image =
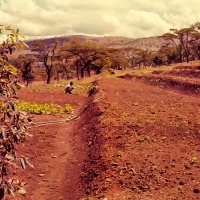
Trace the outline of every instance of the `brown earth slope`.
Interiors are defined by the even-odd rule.
[[[102,135],[99,146],[100,152],[88,166],[90,178],[88,183],[88,199],[115,199],[119,200],[124,199],[157,199],[181,199],[196,199],[200,198],[200,182],[199,177],[200,169],[199,165],[200,153],[200,101],[199,96],[191,96],[149,85],[136,80],[116,79],[103,79],[99,81],[99,91],[98,95],[104,97],[95,105],[100,108],[98,121],[95,125],[96,134]],[[90,135],[85,124],[88,138]],[[92,175],[93,181],[90,180]],[[95,143],[90,145],[96,145]]]
[[[89,101],[94,101],[83,114],[79,120],[68,123],[41,127],[34,130],[34,137],[30,139],[26,152],[36,166],[34,170],[26,170],[22,176],[25,182],[28,177],[27,194],[25,199],[30,200],[62,199],[67,200],[91,199],[114,200],[128,199],[133,200],[152,200],[157,199],[170,200],[190,200],[200,199],[200,181],[199,177],[200,169],[199,165],[200,155],[200,100],[198,95],[193,96],[161,88],[144,83],[136,79],[104,78],[98,80],[98,92],[90,98],[82,97],[75,95],[71,96],[57,93],[53,95],[29,94],[21,93],[20,97],[27,100],[36,99],[40,101],[50,102],[54,101],[60,104],[70,102],[81,108]],[[58,120],[68,116],[59,116],[35,116],[35,120]],[[77,114],[82,110],[76,110]]]

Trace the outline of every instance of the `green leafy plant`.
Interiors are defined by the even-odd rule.
[[[197,162],[197,158],[196,157],[192,157],[192,159],[191,157],[189,161],[191,165],[192,164],[193,164]]]
[[[52,104],[54,103],[49,104],[45,103],[46,104],[38,104],[33,102],[17,101],[16,100],[15,104],[18,108],[19,110],[29,112],[27,113],[36,114],[48,114],[65,113],[72,113],[73,109],[73,107],[71,105],[67,104],[63,106],[61,106],[57,104]]]
[[[26,193],[22,183],[18,180],[12,178],[12,168],[16,170],[16,166],[21,166],[22,169],[24,169],[28,166],[33,167],[33,166],[29,159],[16,153],[16,146],[21,144],[25,142],[28,135],[30,135],[27,131],[27,125],[31,120],[27,114],[17,109],[15,105],[15,101],[17,98],[16,93],[16,89],[21,87],[17,80],[17,76],[18,70],[13,66],[9,64],[9,57],[17,48],[21,48],[25,44],[20,40],[19,29],[15,30],[10,27],[12,26],[6,26],[0,25],[0,41],[3,41],[0,45],[0,100],[3,104],[1,108],[0,125],[0,196],[2,197],[6,194],[10,194],[14,196],[17,190],[21,195]]]
[[[88,93],[90,97],[97,89],[97,86],[93,86],[89,89]]]
[[[147,136],[141,136],[137,138],[137,141],[140,142],[144,142],[144,141],[149,139],[149,137]]]

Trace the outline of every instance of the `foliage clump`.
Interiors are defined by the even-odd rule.
[[[93,86],[89,89],[88,94],[90,96],[97,90],[97,86]]]
[[[9,61],[9,57],[17,48],[21,48],[24,44],[20,39],[19,30],[15,30],[10,27],[12,26],[6,26],[0,25],[0,42],[1,40],[0,49],[0,101],[4,104],[1,108],[0,123],[0,199],[6,194],[10,194],[14,196],[16,191],[21,194],[25,194],[27,192],[23,189],[23,185],[18,179],[13,179],[11,175],[14,170],[19,166],[24,169],[28,166],[33,167],[33,166],[27,157],[21,156],[17,154],[17,146],[25,142],[28,135],[31,135],[26,131],[28,130],[27,125],[31,121],[29,117],[25,112],[21,112],[15,105],[15,100],[17,99],[16,92],[16,88],[21,87],[17,80],[18,76],[18,70],[14,66],[10,65]]]
[[[73,109],[73,107],[71,105],[67,104],[63,106],[61,106],[57,104],[52,103],[50,104],[44,103],[46,104],[40,104],[28,102],[20,101],[15,101],[16,105],[19,109],[20,110],[28,112],[32,114],[47,114],[64,113],[72,113]]]

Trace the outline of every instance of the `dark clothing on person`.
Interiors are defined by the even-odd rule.
[[[71,81],[65,88],[65,90],[64,88],[65,93],[72,94],[72,92],[71,92],[74,88],[73,87],[73,83]]]

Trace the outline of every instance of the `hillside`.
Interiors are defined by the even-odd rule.
[[[45,85],[39,82],[35,82],[30,86],[19,91],[18,98],[30,102],[34,100],[39,103],[55,103],[62,105],[68,103],[74,106],[75,110],[74,116],[81,113],[79,120],[62,123],[54,123],[70,117],[66,114],[54,115],[34,115],[34,122],[48,121],[55,122],[47,126],[32,129],[34,137],[30,139],[29,147],[25,153],[31,159],[35,166],[35,170],[28,170],[20,176],[26,181],[30,177],[26,187],[28,192],[25,199],[30,200],[40,199],[44,200],[55,199],[94,200],[98,199],[111,200],[131,199],[166,200],[172,199],[183,200],[200,198],[199,171],[199,133],[200,123],[199,114],[200,103],[199,96],[200,92],[199,76],[199,63],[195,66],[181,66],[153,69],[117,71],[113,74],[106,72],[100,75],[81,80],[74,80],[75,88],[72,95],[67,95],[62,92],[63,84]],[[97,86],[97,90],[92,96],[88,97],[87,92],[91,85]]]
[[[106,37],[108,36],[102,37],[94,37],[79,35],[75,35],[77,36],[66,36],[51,38],[32,40],[28,40],[24,41],[29,47],[30,48],[25,48],[21,50],[14,52],[12,56],[10,57],[16,57],[20,54],[31,55],[36,54],[36,52],[32,52],[31,49],[33,43],[38,42],[42,42],[46,44],[47,45],[51,44],[55,40],[57,40],[61,45],[68,42],[74,37],[78,38],[80,42],[91,42],[104,45],[111,48],[113,47],[116,48],[133,48],[146,49],[154,51],[158,50],[162,45],[164,41],[164,40],[158,37],[138,38],[139,39],[120,37]]]
[[[107,37],[109,36],[101,37],[94,37],[79,35],[75,35],[77,36],[66,36],[51,38],[35,40],[30,40],[25,42],[30,46],[32,45],[32,43],[39,41],[49,44],[53,42],[53,40],[56,40],[60,42],[58,43],[64,44],[62,43],[68,42],[74,37],[78,38],[81,42],[87,42],[85,41],[93,42],[98,44],[102,44],[108,47],[113,47],[122,48],[126,47],[139,48],[146,49],[155,50],[159,49],[162,45],[163,41],[164,40],[158,37],[138,38],[139,39],[120,37]]]

